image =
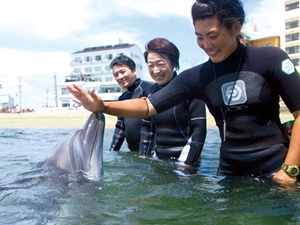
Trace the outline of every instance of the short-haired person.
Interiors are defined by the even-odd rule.
[[[125,55],[121,55],[113,59],[110,65],[113,71],[114,78],[121,87],[128,89],[117,99],[121,101],[134,98],[139,98],[144,96],[148,96],[151,90],[153,83],[148,82],[144,81],[137,77],[138,71],[135,62],[129,57]],[[139,149],[140,142],[141,118],[130,118],[118,117],[116,124],[111,144],[110,149],[111,150],[119,151],[125,139],[128,145],[128,148],[132,151],[138,151]]]
[[[201,100],[194,98],[180,103],[177,105],[165,111],[142,120],[142,129],[141,136],[140,155],[145,156],[149,156],[152,150],[152,146],[154,146],[155,155],[161,158],[167,158],[178,159],[182,162],[189,165],[196,165],[202,150],[206,135],[206,112],[205,105]],[[167,86],[171,81],[177,77],[176,69],[179,69],[179,57],[180,53],[177,47],[171,42],[163,38],[155,38],[146,44],[146,50],[144,53],[144,57],[148,67],[149,74],[156,83],[152,87],[151,95]],[[155,135],[155,145],[150,141],[154,140]]]
[[[245,15],[241,1],[237,0],[197,0],[192,7],[192,18],[198,45],[210,57],[207,62],[186,70],[179,75],[167,86],[149,97],[121,102],[108,103],[104,102],[93,92],[89,94],[77,85],[72,85],[68,87],[71,93],[77,98],[73,100],[82,105],[87,109],[93,112],[102,112],[113,115],[121,115],[125,117],[148,117],[172,107],[188,99],[197,98],[203,100],[214,117],[220,132],[221,142],[218,175],[233,176],[271,177],[281,183],[296,182],[300,163],[300,77],[289,57],[283,50],[272,46],[264,47],[251,47],[242,45],[239,40],[241,29],[245,19]],[[295,119],[289,146],[286,147],[286,138],[279,116],[279,104],[280,96],[293,115]]]

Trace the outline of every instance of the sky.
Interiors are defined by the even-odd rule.
[[[194,0],[128,0],[124,1],[116,0],[12,0],[0,0],[0,82],[1,86],[0,95],[9,95],[14,99],[15,105],[21,103],[21,108],[30,107],[55,106],[55,82],[59,83],[71,72],[70,63],[70,54],[83,49],[87,47],[118,44],[120,39],[125,43],[137,44],[143,53],[145,45],[149,40],[158,37],[163,37],[174,43],[180,49],[180,66],[182,70],[203,62],[207,60],[207,56],[197,45],[190,13]],[[264,36],[279,35],[283,24],[283,19],[282,15],[284,8],[283,0],[242,0],[246,14],[246,23],[243,29],[250,32],[255,24],[259,33]]]

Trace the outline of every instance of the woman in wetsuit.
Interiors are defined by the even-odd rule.
[[[190,100],[184,101],[173,107],[165,111],[142,120],[140,152],[140,156],[150,156],[152,149],[152,143],[155,135],[155,141],[154,150],[157,157],[164,158],[171,158],[178,159],[186,164],[191,165],[196,165],[202,150],[206,135],[206,113],[205,104],[200,100],[195,98]],[[163,38],[155,38],[146,45],[146,50],[144,53],[145,60],[148,66],[148,70],[150,75],[156,83],[153,85],[150,96],[168,85],[177,75],[175,70],[179,69],[179,50],[173,43]]]
[[[180,74],[166,87],[147,98],[138,99],[125,102],[105,103],[94,93],[90,95],[78,86],[74,85],[69,87],[70,92],[77,98],[76,102],[81,104],[89,110],[127,117],[145,117],[154,115],[174,106],[187,99],[198,98],[204,101],[212,114],[220,131],[221,143],[218,175],[261,176],[271,176],[277,181],[284,183],[289,182],[296,182],[300,163],[300,87],[300,77],[293,64],[287,54],[279,48],[271,47],[250,47],[242,45],[239,41],[241,28],[244,22],[245,16],[242,4],[239,0],[197,0],[192,7],[192,16],[198,46],[205,51],[209,57],[208,61],[185,71]],[[295,118],[289,148],[285,144],[286,140],[279,116],[279,100],[280,96]]]

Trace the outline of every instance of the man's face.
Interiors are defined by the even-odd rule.
[[[113,74],[115,79],[120,86],[124,88],[128,88],[132,86],[136,79],[137,71],[136,67],[133,71],[126,65],[114,65],[113,68]]]

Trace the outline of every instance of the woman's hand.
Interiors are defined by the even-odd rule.
[[[102,100],[98,95],[93,92],[95,91],[90,91],[90,93],[88,93],[83,89],[79,86],[75,84],[74,84],[67,86],[68,89],[71,94],[74,95],[73,101],[81,105],[88,110],[92,112],[103,112],[104,108],[104,104]]]
[[[297,178],[295,177],[291,177],[286,174],[281,168],[273,177],[273,179],[279,183],[284,184],[289,183],[293,183],[297,182]]]

